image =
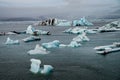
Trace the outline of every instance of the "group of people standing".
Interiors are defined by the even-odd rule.
[[[49,25],[50,26],[54,26],[55,24],[55,18],[51,19],[48,19],[43,21],[38,25],[42,26],[46,26]]]

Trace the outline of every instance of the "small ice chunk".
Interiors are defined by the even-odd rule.
[[[42,39],[38,36],[31,36],[29,37],[28,37],[22,40],[25,42],[38,41]]]
[[[80,42],[85,41],[89,41],[90,40],[86,35],[86,33],[84,33],[77,36],[78,37],[73,38],[73,41]]]
[[[44,35],[48,34],[49,31],[37,30],[36,29],[37,34]]]
[[[70,47],[80,47],[81,45],[81,44],[75,41],[71,41],[71,43],[67,46]]]
[[[29,25],[26,31],[27,34],[34,34],[35,30],[32,26],[33,25]]]
[[[44,48],[41,46],[38,45],[40,44],[37,44],[34,50],[31,50],[27,52],[32,55],[37,54],[48,54],[50,52],[48,51]]]
[[[59,23],[55,26],[71,26],[72,24],[72,22],[68,21],[64,21]]]
[[[42,43],[42,46],[45,48],[55,48],[59,47],[60,43],[60,41],[58,40],[54,40],[54,41],[46,43]]]
[[[91,34],[97,33],[97,31],[89,30],[87,30],[86,33]]]
[[[42,71],[41,69],[41,74],[49,74],[53,69],[54,68],[50,65],[44,65],[44,67]]]
[[[31,66],[30,70],[31,72],[36,74],[37,73],[39,72],[41,61],[37,59],[33,59],[29,60],[31,61]]]
[[[6,42],[5,43],[5,44],[10,45],[15,44],[19,44],[19,40],[13,40],[8,37]]]
[[[91,29],[87,29],[87,27],[83,28],[79,27],[74,27],[76,28],[71,28],[67,29],[64,31],[62,32],[68,33],[77,34],[88,33],[88,34],[92,33],[96,33],[96,31],[94,31]]]

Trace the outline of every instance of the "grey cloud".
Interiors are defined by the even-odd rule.
[[[0,17],[6,16],[7,17],[35,17],[40,16],[44,15],[42,16],[55,17],[63,18],[74,19],[78,19],[80,17],[85,16],[96,17],[100,17],[105,16],[109,14],[109,15],[116,14],[112,12],[114,12],[120,7],[118,7],[119,5],[118,0],[65,0],[66,5],[62,6],[58,6],[44,7],[17,7],[18,8],[12,7],[0,7],[0,12],[1,10]]]

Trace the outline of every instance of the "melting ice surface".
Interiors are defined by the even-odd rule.
[[[19,40],[13,40],[8,37],[6,42],[5,43],[5,44],[10,45],[15,44],[19,44]]]
[[[59,47],[60,43],[60,41],[58,40],[54,40],[54,41],[46,43],[42,43],[42,46],[45,48],[55,48]]]
[[[30,60],[31,62],[31,66],[30,71],[35,74],[39,73],[44,74],[49,74],[53,69],[54,68],[50,65],[44,65],[44,67],[42,68],[40,67],[41,61],[37,59],[32,59]]]
[[[27,52],[32,55],[37,54],[48,54],[50,52],[48,51],[44,48],[41,46],[40,46],[37,44],[34,50],[31,50]]]

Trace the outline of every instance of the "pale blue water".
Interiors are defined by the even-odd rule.
[[[28,43],[21,42],[20,45],[11,45],[9,46],[4,44],[8,36],[0,36],[0,80],[120,80],[120,52],[111,53],[105,56],[96,54],[93,48],[97,46],[99,46],[111,44],[114,42],[120,41],[120,36],[119,38],[120,32],[99,33],[97,34],[89,34],[88,36],[90,39],[90,41],[83,44],[82,47],[76,48],[61,48],[47,49],[52,52],[51,53],[47,55],[37,55],[31,56],[27,54],[27,51],[34,48],[36,44],[40,44],[44,42],[49,42],[54,40],[58,40],[62,43],[67,44],[72,40],[72,38],[78,36],[76,35],[75,35],[63,33],[61,32],[68,28],[70,27],[57,27],[53,26],[39,27],[37,25],[36,29],[40,29],[49,31],[53,34],[49,36],[45,35],[41,35],[41,41],[34,42]],[[45,64],[49,64],[53,66],[54,68],[54,73],[48,76],[33,75],[29,70],[30,68],[30,59],[33,58],[39,59],[42,61],[42,65]],[[19,31],[25,30],[29,24],[33,24],[35,22],[23,22],[15,23],[17,22],[13,22],[11,23],[5,23],[0,24],[0,31],[4,31],[6,32],[14,30]],[[22,34],[24,35],[8,35],[13,39],[18,39],[20,40],[30,35],[26,35]],[[96,23],[94,27],[101,26],[108,22],[98,22],[100,23]]]

